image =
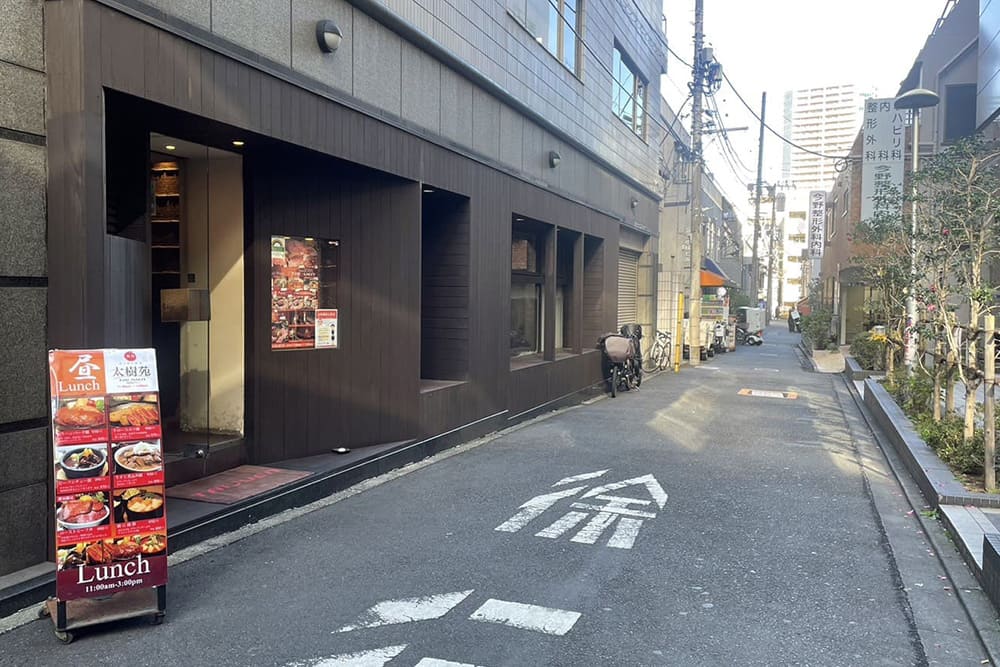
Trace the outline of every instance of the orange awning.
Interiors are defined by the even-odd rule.
[[[716,287],[725,286],[726,282],[725,278],[713,272],[703,269],[701,271],[701,287]]]

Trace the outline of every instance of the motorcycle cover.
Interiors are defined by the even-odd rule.
[[[624,336],[616,336],[612,335],[604,339],[604,350],[610,361],[617,363],[622,363],[628,360],[633,354],[633,348],[631,339]]]

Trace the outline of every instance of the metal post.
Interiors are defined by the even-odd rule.
[[[995,348],[995,317],[991,314],[984,317],[985,323],[984,379],[985,387],[984,414],[984,485],[988,493],[996,489],[996,468],[995,463],[996,453],[995,394],[995,367],[996,363]]]
[[[771,219],[768,237],[769,238],[768,247],[767,293],[766,297],[767,311],[765,314],[765,323],[770,324],[774,310],[774,304],[772,300],[775,257],[775,236],[776,214],[776,186],[772,185],[769,189],[769,193],[771,200]]]
[[[694,55],[692,69],[692,152],[693,166],[691,200],[692,204],[691,237],[689,325],[689,362],[693,367],[700,364],[701,328],[700,306],[701,302],[701,266],[703,250],[702,225],[702,171],[703,167],[702,148],[702,90],[704,69],[703,64],[703,11],[704,0],[695,0]]]
[[[678,292],[677,311],[677,327],[672,350],[674,358],[673,363],[675,373],[679,372],[682,358],[684,337],[683,331],[684,296],[683,292]]]
[[[911,213],[911,235],[909,247],[910,261],[910,277],[906,300],[906,321],[904,345],[904,363],[907,375],[911,376],[913,371],[915,352],[915,327],[917,316],[916,298],[915,291],[918,280],[916,262],[917,205],[914,197]],[[913,108],[912,113],[912,158],[911,187],[916,195],[916,189],[915,178],[919,162],[919,108]]]
[[[757,174],[755,186],[755,198],[754,221],[751,274],[751,297],[753,306],[757,305],[759,286],[759,259],[758,250],[760,231],[760,210],[762,183],[763,155],[766,103],[766,91],[761,94],[761,107],[758,151]]]

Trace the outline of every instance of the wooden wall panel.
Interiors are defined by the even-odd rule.
[[[470,256],[469,205],[468,199],[448,196],[440,191],[423,196],[421,252],[421,377],[425,379],[463,380],[468,378],[470,348],[469,333]]]

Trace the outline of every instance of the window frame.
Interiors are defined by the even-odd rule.
[[[579,79],[582,71],[581,67],[583,19],[582,6],[585,0],[507,0],[507,13],[531,36],[533,41],[541,46],[566,69]],[[537,30],[530,26],[529,16],[539,15],[539,8],[545,16],[545,24]],[[574,21],[571,27],[566,18],[566,3],[576,5],[573,9]],[[549,38],[552,34],[553,12],[555,16],[555,45],[549,45]],[[567,29],[572,33],[572,49],[567,49]],[[567,62],[567,53],[571,53],[573,61]],[[541,31],[545,34],[535,34]],[[538,5],[532,8],[532,4]]]
[[[616,40],[613,46],[611,74],[612,78],[612,113],[642,141],[646,141],[647,131],[648,82],[642,75],[635,63]],[[624,105],[619,109],[619,100],[622,92],[631,106],[631,115],[627,121],[623,115]],[[631,92],[619,76],[620,68],[626,69],[631,78]]]

